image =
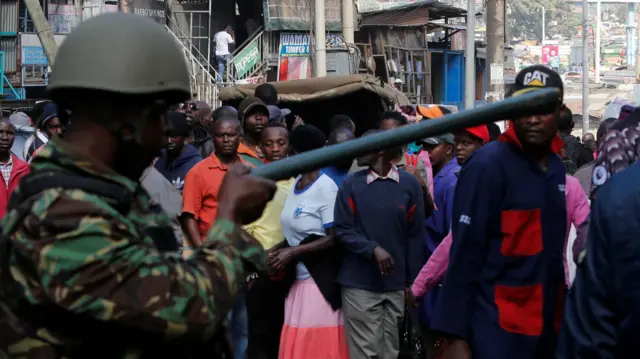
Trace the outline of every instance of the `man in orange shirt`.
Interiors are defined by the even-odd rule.
[[[208,231],[216,216],[218,208],[219,190],[225,176],[232,164],[241,163],[254,167],[249,163],[244,161],[238,153],[242,132],[240,121],[233,118],[223,117],[213,122],[212,132],[215,151],[209,156],[198,163],[187,173],[183,189],[183,203],[182,224],[191,245],[199,246]],[[229,318],[229,333],[234,358],[245,358],[248,342],[248,321],[245,300],[245,290],[243,289],[237,296]]]
[[[216,216],[218,205],[218,192],[223,179],[231,166],[236,163],[245,163],[237,153],[241,134],[240,122],[235,119],[223,118],[213,124],[213,138],[215,149],[213,153],[195,165],[186,175],[183,190],[183,206],[181,220],[186,233],[189,244],[193,246],[199,246]]]

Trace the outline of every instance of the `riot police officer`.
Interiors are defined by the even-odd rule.
[[[178,254],[168,215],[153,206],[138,180],[163,145],[165,115],[169,107],[190,98],[189,73],[179,46],[163,27],[145,18],[129,14],[113,13],[94,17],[76,27],[59,48],[48,90],[50,98],[73,117],[63,140],[54,139],[32,160],[32,173],[23,179],[9,204],[8,214],[3,219],[0,258],[0,349],[11,357],[50,358],[95,358],[198,357],[200,352],[216,358],[215,338],[221,320],[231,307],[236,292],[243,283],[246,272],[264,268],[265,255],[259,243],[244,233],[239,225],[256,220],[276,189],[272,182],[247,175],[248,168],[233,167],[221,188],[217,217],[202,247],[185,259]]]

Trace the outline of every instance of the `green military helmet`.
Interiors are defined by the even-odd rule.
[[[185,101],[191,97],[190,84],[190,77],[185,59],[179,46],[171,35],[159,24],[147,18],[137,15],[121,13],[109,13],[94,17],[82,23],[72,31],[58,49],[47,90],[50,98],[57,102],[66,102],[65,90],[92,89],[128,95],[156,95],[169,103],[177,103]]]

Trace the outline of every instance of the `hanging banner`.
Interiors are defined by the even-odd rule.
[[[165,0],[121,0],[121,8],[122,12],[135,14],[151,18],[156,21],[162,24],[166,24],[166,5]]]

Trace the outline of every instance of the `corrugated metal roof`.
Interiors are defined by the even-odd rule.
[[[428,0],[391,8],[393,9],[361,13],[360,27],[373,26],[426,26],[430,20],[435,20],[447,18],[454,18],[466,16],[466,10],[432,0]]]
[[[4,66],[5,73],[13,73],[17,71],[17,61],[18,43],[16,37],[2,37],[0,40],[0,51],[4,52],[5,64],[5,68]]]
[[[440,23],[433,22],[429,21],[427,25],[431,30],[432,26],[435,29],[440,29],[459,30],[466,30],[466,25],[456,25]]]
[[[16,33],[18,30],[18,0],[11,0],[9,1],[0,1],[0,32],[5,32]]]

